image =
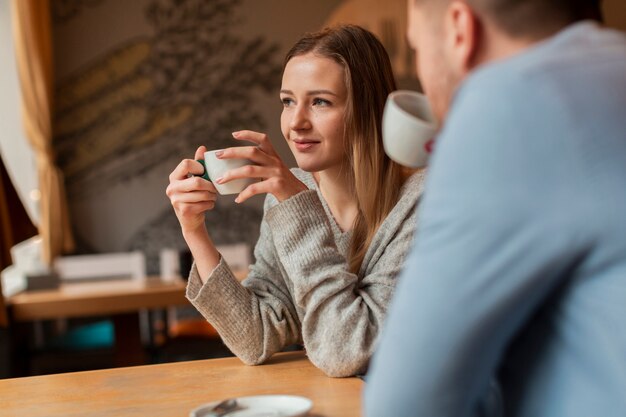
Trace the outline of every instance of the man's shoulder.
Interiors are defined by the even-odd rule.
[[[626,54],[626,33],[600,26],[594,22],[587,21],[570,25],[552,37],[532,45],[507,58],[487,63],[475,70],[464,83],[460,91],[492,89],[493,93],[507,94],[509,89],[532,92],[548,85],[565,85],[576,80],[587,79],[594,83],[609,82],[597,77],[600,65],[613,68],[614,77],[626,76]],[[567,74],[575,74],[571,79]],[[585,87],[579,84],[578,88]]]

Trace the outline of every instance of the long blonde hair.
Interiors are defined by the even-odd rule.
[[[382,140],[382,119],[385,102],[388,94],[396,89],[396,85],[389,57],[380,41],[370,32],[356,25],[340,25],[317,32],[307,34],[295,44],[285,57],[284,65],[293,57],[311,52],[317,55],[332,59],[344,68],[348,99],[345,118],[346,151],[349,155],[355,194],[358,206],[358,213],[354,221],[348,261],[351,272],[358,273],[368,248],[374,236],[381,224],[398,201],[401,186],[404,181],[406,172],[400,165],[392,161],[384,152]]]

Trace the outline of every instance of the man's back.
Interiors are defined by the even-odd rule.
[[[545,241],[569,248],[562,261],[564,267],[547,297],[512,345],[501,370],[507,415],[532,416],[571,416],[612,415],[598,412],[603,410],[614,415],[626,415],[626,107],[626,38],[624,34],[598,30],[593,23],[582,23],[523,56],[506,64],[517,72],[525,88],[542,89],[553,105],[553,111],[543,115],[541,135],[534,139],[533,121],[526,126],[530,145],[547,155],[537,155],[537,166],[529,165],[529,174],[536,183],[545,181],[542,194],[531,197],[544,201],[538,205],[546,210],[545,219],[537,218],[537,227],[545,227]],[[606,410],[606,400],[621,402],[622,409]]]
[[[458,93],[433,158],[414,255],[409,258],[393,304],[365,398],[372,416],[392,402],[399,406],[388,415],[466,416],[474,413],[494,372],[500,376],[507,416],[544,417],[625,416],[626,403],[626,36],[601,29],[589,22],[571,26],[553,38],[509,59],[488,65],[471,76]]]

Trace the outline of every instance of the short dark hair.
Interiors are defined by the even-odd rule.
[[[602,21],[601,0],[467,0],[468,4],[480,15],[490,20],[504,32],[513,37],[542,37],[553,33],[570,24],[581,20],[590,19]],[[415,0],[416,4],[430,3],[448,4],[451,0]]]
[[[513,37],[540,36],[548,35],[572,23],[589,18],[599,18],[601,14],[599,0],[469,0],[470,4],[474,5],[492,19],[495,24],[506,33]]]

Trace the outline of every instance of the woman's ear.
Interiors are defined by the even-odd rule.
[[[453,0],[447,9],[444,20],[445,30],[445,43],[447,60],[452,69],[459,77],[463,78],[475,65],[476,58],[480,40],[480,22],[474,10],[463,0]]]

